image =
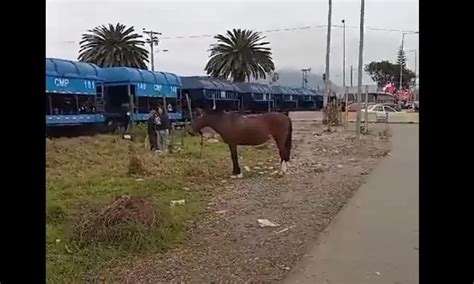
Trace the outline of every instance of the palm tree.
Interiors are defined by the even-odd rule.
[[[226,35],[218,35],[214,37],[217,41],[217,44],[211,45],[211,53],[210,58],[205,68],[206,73],[213,77],[226,79],[230,77],[236,82],[244,82],[252,77],[256,80],[260,78],[265,79],[267,75],[274,71],[275,67],[271,55],[271,48],[265,47],[270,43],[261,41],[265,38],[261,33],[248,30],[234,29],[231,31],[228,30]]]
[[[148,62],[148,52],[143,46],[145,42],[141,40],[142,36],[136,33],[133,26],[128,28],[124,25],[117,23],[115,27],[109,23],[108,27],[104,25],[95,28],[82,35],[82,39],[80,43],[79,61],[87,62],[96,64],[102,67],[110,67],[123,66],[143,69],[147,69],[146,63]]]

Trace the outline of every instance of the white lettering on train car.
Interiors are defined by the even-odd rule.
[[[69,80],[65,78],[55,78],[54,80],[54,84],[58,87],[67,87],[69,84]]]
[[[154,86],[154,90],[160,92],[162,89],[162,85],[160,84],[155,84]]]

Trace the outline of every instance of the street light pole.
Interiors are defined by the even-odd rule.
[[[415,86],[413,94],[413,103],[415,103],[416,95],[417,78],[417,51],[415,48],[415,66],[414,70],[415,78]]]
[[[411,50],[408,50],[407,53],[410,52],[414,52],[415,56],[414,58],[415,64],[414,68],[415,82],[414,80],[415,89],[416,89],[417,73],[416,74],[417,70],[417,50],[415,49]],[[416,101],[415,96],[415,92],[412,99],[414,103],[415,99]]]
[[[345,55],[345,21],[343,18],[342,22],[343,26],[343,85],[344,89],[346,85],[345,76],[345,58],[346,60]]]
[[[416,99],[416,84],[418,80],[418,76],[416,74],[416,65],[417,67],[416,55],[417,53],[415,48],[415,87],[413,91],[413,103],[415,103]]]
[[[351,64],[350,69],[350,86],[353,87],[353,67]]]
[[[399,90],[403,89],[402,88],[402,84],[403,70],[403,66],[404,65],[400,64],[400,73]],[[420,32],[412,32],[410,33],[402,33],[401,52],[402,50],[403,52],[404,44],[404,39],[405,35],[410,34],[417,34]]]

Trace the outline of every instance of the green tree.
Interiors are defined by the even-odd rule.
[[[376,82],[379,87],[383,87],[389,83],[390,83],[394,82],[396,73],[396,65],[393,64],[388,61],[383,61],[377,62],[375,61],[370,63],[365,66],[365,71],[371,76],[372,80]]]
[[[95,28],[82,35],[82,39],[80,43],[79,61],[87,62],[96,64],[102,67],[110,67],[123,66],[143,69],[147,69],[147,65],[149,52],[143,47],[145,42],[141,40],[142,36],[136,33],[133,26],[128,28],[124,25],[117,23],[115,27],[109,23],[108,27],[104,25]]]
[[[210,58],[205,68],[206,73],[212,77],[228,79],[229,77],[235,82],[240,82],[249,81],[252,76],[256,80],[261,78],[266,79],[267,75],[274,71],[275,67],[271,55],[271,49],[268,42],[263,41],[264,37],[261,33],[248,30],[234,29],[231,31],[227,31],[226,35],[220,34],[214,37],[218,43],[211,45],[210,53]]]
[[[398,88],[400,76],[400,64],[394,64],[388,61],[383,61],[377,62],[375,61],[370,63],[365,66],[365,70],[377,84],[379,87],[383,87],[389,83],[394,83]],[[406,88],[414,84],[415,76],[414,72],[408,69],[404,68],[403,70],[402,85]]]

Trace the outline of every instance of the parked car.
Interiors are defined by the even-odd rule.
[[[376,104],[368,107],[368,112],[371,113],[383,113],[398,112],[400,112],[396,110],[396,109],[390,106],[382,104]]]
[[[391,107],[392,108],[399,112],[401,112],[402,111],[402,107],[401,109],[400,105],[393,103],[383,103],[382,105]]]
[[[357,103],[353,103],[348,106],[348,112],[356,112],[357,110]],[[365,103],[361,103],[361,110],[364,111],[365,109]],[[369,107],[372,105],[374,105],[374,103],[368,103]]]
[[[372,113],[376,115],[376,120],[379,121],[387,121],[390,112],[391,113],[398,113],[399,111],[389,106],[382,104],[377,104],[368,107],[368,112],[369,114]]]

